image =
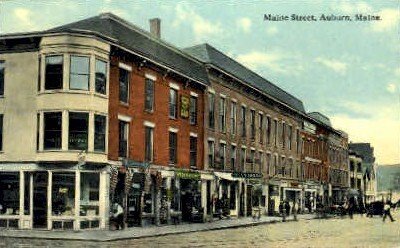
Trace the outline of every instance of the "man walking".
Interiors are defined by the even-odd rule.
[[[389,216],[389,217],[392,223],[393,222],[395,221],[392,216],[390,210],[392,206],[391,201],[389,200],[387,200],[384,206],[383,222],[385,222],[386,217]]]

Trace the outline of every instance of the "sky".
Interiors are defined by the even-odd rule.
[[[161,35],[163,39],[181,48],[207,42],[303,101],[307,112],[318,111],[328,116],[335,128],[343,130],[349,134],[349,140],[353,142],[370,142],[375,149],[376,162],[381,165],[400,163],[400,0],[352,1],[295,0],[288,3],[270,0],[248,1],[210,1],[205,0],[179,1],[161,0],[157,1],[105,0],[69,1],[53,0],[0,0],[0,33],[8,33],[43,30],[96,15],[103,12],[111,12],[146,30],[149,29],[148,19],[156,17],[161,18]],[[264,21],[264,14],[279,15],[315,15],[318,19],[321,14],[330,15],[348,15],[353,17],[357,14],[382,16],[380,21],[368,21],[302,22],[286,21],[280,22]]]

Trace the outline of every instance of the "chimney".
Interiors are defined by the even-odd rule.
[[[161,39],[161,32],[160,28],[161,20],[160,18],[153,18],[149,20],[150,24],[150,33],[157,38]]]

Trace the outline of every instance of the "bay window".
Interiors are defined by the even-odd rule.
[[[89,57],[72,55],[70,58],[70,78],[69,85],[70,89],[79,90],[89,90],[89,76],[90,72],[89,63]]]
[[[48,113],[44,113],[44,149],[61,149],[62,139],[62,113],[60,112],[46,112]]]
[[[62,89],[63,87],[63,57],[62,55],[58,55],[52,56],[54,55],[50,56],[46,56],[45,64],[46,62],[45,71],[45,90]]]
[[[97,151],[104,152],[105,150],[106,129],[106,116],[100,115],[95,115],[94,121],[95,121],[94,125],[95,129],[94,138],[94,150]]]
[[[68,149],[71,150],[87,150],[88,148],[88,119],[89,115],[88,113],[70,112],[69,115],[69,132]]]
[[[107,63],[104,61],[97,59],[96,58],[95,65],[95,92],[98,93],[102,94],[106,94],[107,84]]]

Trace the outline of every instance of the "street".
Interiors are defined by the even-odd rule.
[[[368,218],[364,216],[355,215],[353,221],[347,217],[342,219],[338,218],[323,220],[304,220],[297,222],[290,222],[262,225],[242,228],[200,232],[139,239],[117,241],[113,242],[94,242],[43,240],[6,238],[0,241],[0,247],[113,247],[218,247],[301,247],[400,247],[400,211],[398,210],[392,214],[397,221],[393,222],[386,221],[384,224],[381,217]]]

